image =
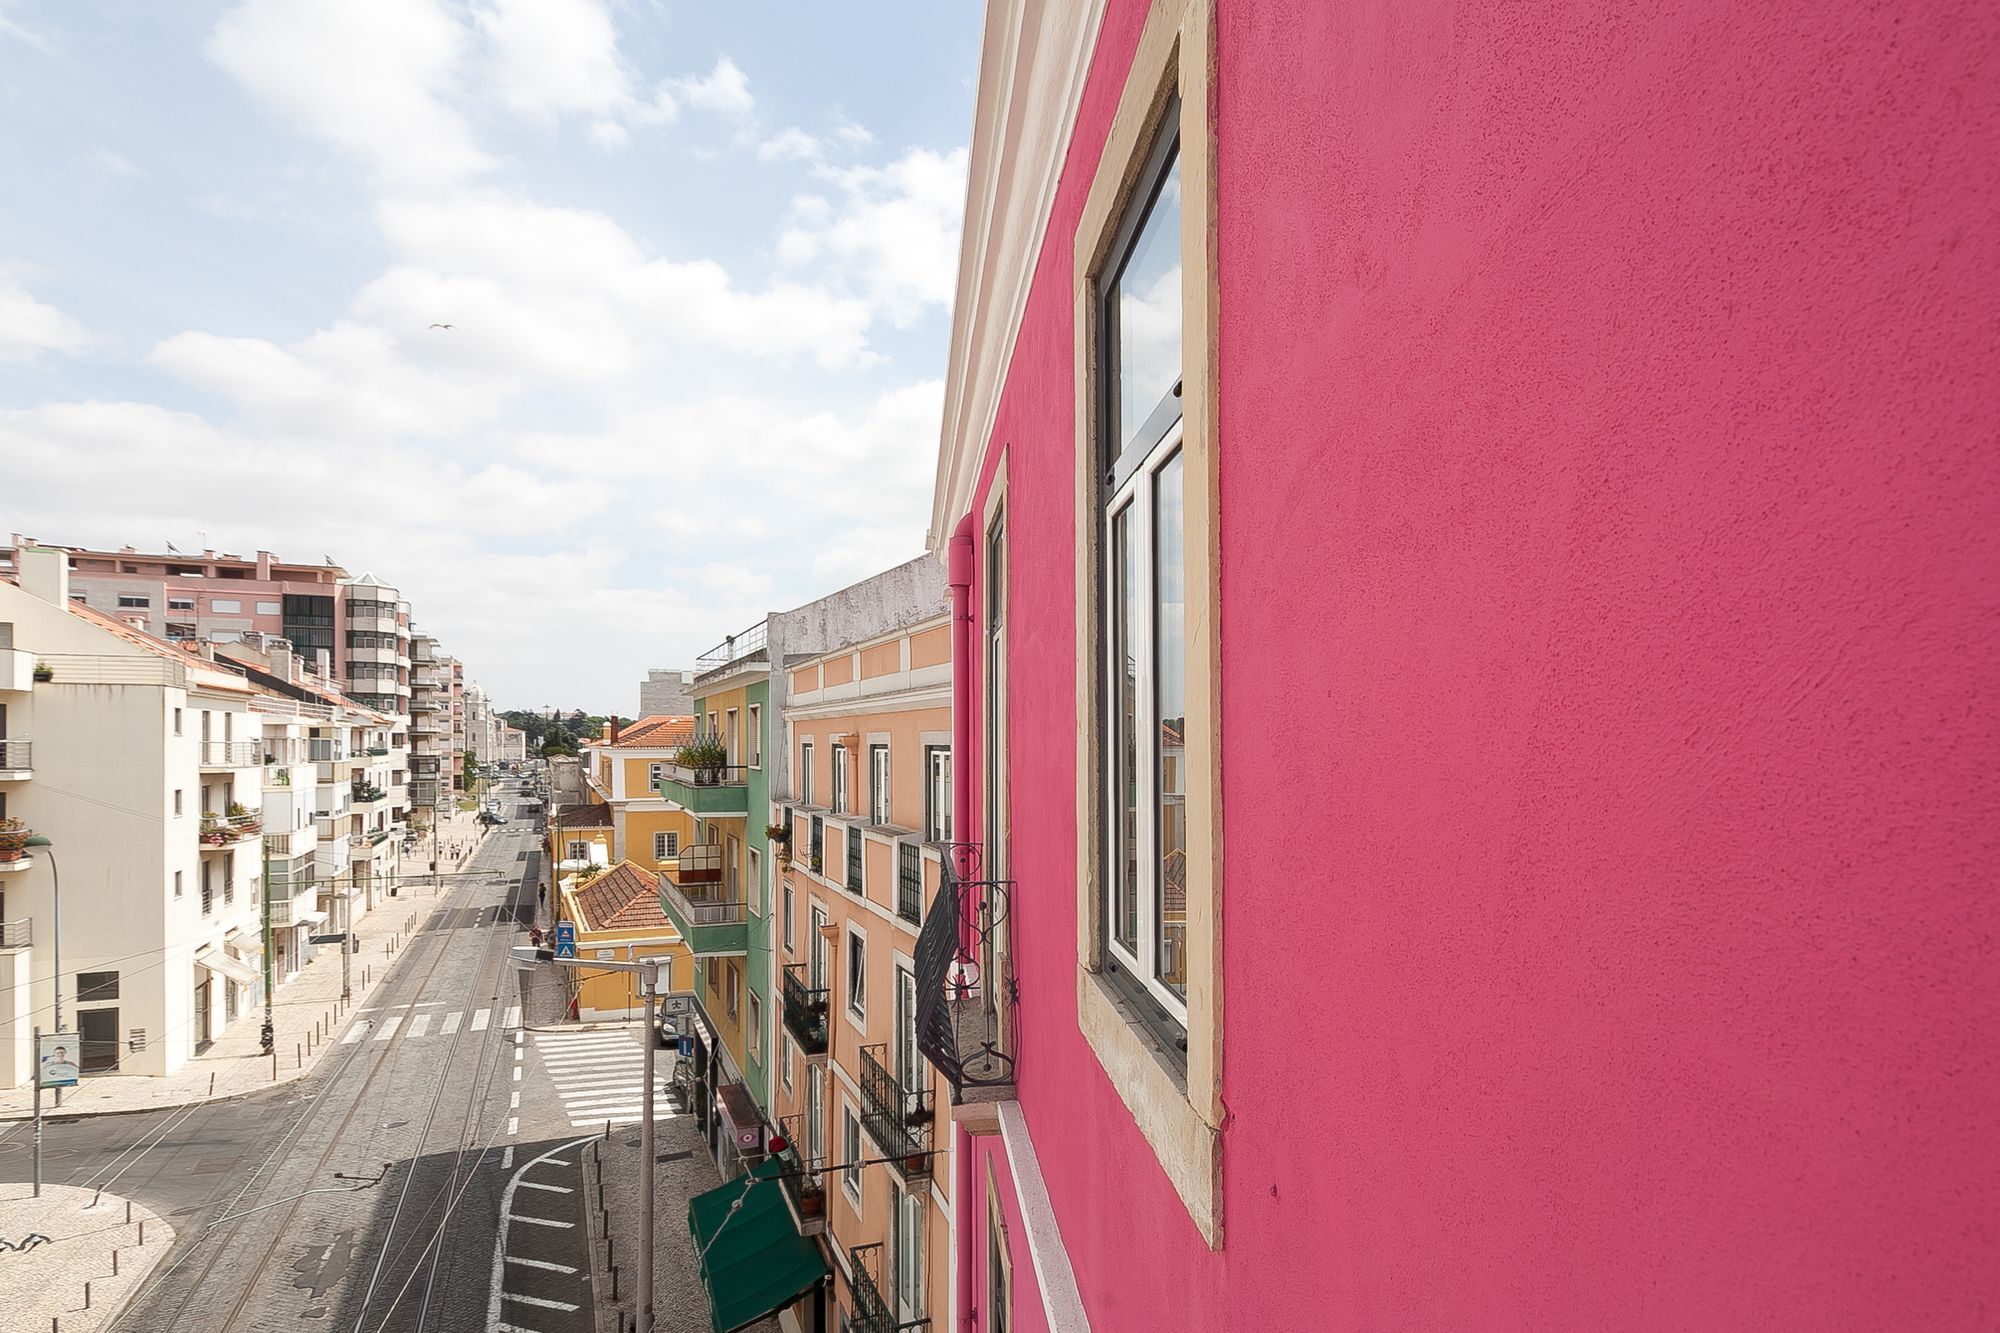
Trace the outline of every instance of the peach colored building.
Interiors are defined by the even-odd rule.
[[[783,717],[791,774],[790,801],[773,803],[777,826],[790,828],[789,851],[779,842],[779,900],[773,916],[774,953],[783,974],[774,1097],[777,1120],[803,1167],[860,1165],[811,1177],[791,1195],[802,1230],[817,1235],[836,1277],[782,1315],[788,1329],[903,1326],[926,1318],[941,1326],[948,1310],[951,1229],[944,1084],[916,1048],[915,948],[919,926],[940,874],[936,842],[950,837],[950,647],[947,620],[939,617],[793,665]]]

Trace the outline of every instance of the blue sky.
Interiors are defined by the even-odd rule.
[[[109,5],[0,0],[0,460],[0,522],[46,541],[332,556],[402,587],[417,615],[507,707],[554,703],[630,711],[645,667],[678,664],[765,611],[791,606],[918,553],[928,513],[977,58],[977,4],[673,3],[638,0],[295,0]]]

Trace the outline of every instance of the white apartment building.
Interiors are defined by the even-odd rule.
[[[30,1029],[52,1026],[59,982],[64,1026],[79,1033],[85,1071],[159,1074],[176,1069],[233,1022],[256,1020],[262,987],[261,928],[264,722],[251,706],[258,693],[244,678],[70,600],[65,553],[25,546],[16,554],[18,585],[0,582],[0,622],[12,647],[0,668],[0,701],[6,704],[5,734],[18,741],[27,776],[5,780],[6,816],[51,845],[19,849],[17,836],[1,843],[0,914],[15,945],[0,950],[0,1082],[17,1086],[31,1069]],[[26,690],[16,677],[31,658]],[[59,894],[63,931],[55,927]]]

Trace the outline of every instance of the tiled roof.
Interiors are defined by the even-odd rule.
[[[88,622],[151,654],[181,663],[204,688],[228,690],[250,694],[259,692],[240,676],[154,636],[73,600],[68,608],[71,613]]]
[[[561,807],[551,825],[560,824],[564,832],[595,828],[609,829],[613,827],[611,807],[606,803],[567,804]]]
[[[671,922],[660,910],[657,880],[653,875],[628,862],[622,862],[571,895],[580,918],[579,925],[585,930],[673,929]]]
[[[1165,856],[1163,865],[1162,914],[1171,920],[1185,917],[1187,902],[1186,875],[1186,855],[1184,849],[1174,849]]]
[[[690,716],[653,715],[640,719],[622,730],[617,741],[610,743],[617,748],[653,748],[676,749],[689,743],[693,739],[694,719]]]

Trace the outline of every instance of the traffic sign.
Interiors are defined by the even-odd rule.
[[[677,1053],[682,1058],[692,1058],[694,1051],[693,1036],[683,1035],[678,1038]]]
[[[556,956],[560,958],[573,958],[577,957],[576,946],[576,932],[574,922],[560,919],[555,925]]]

